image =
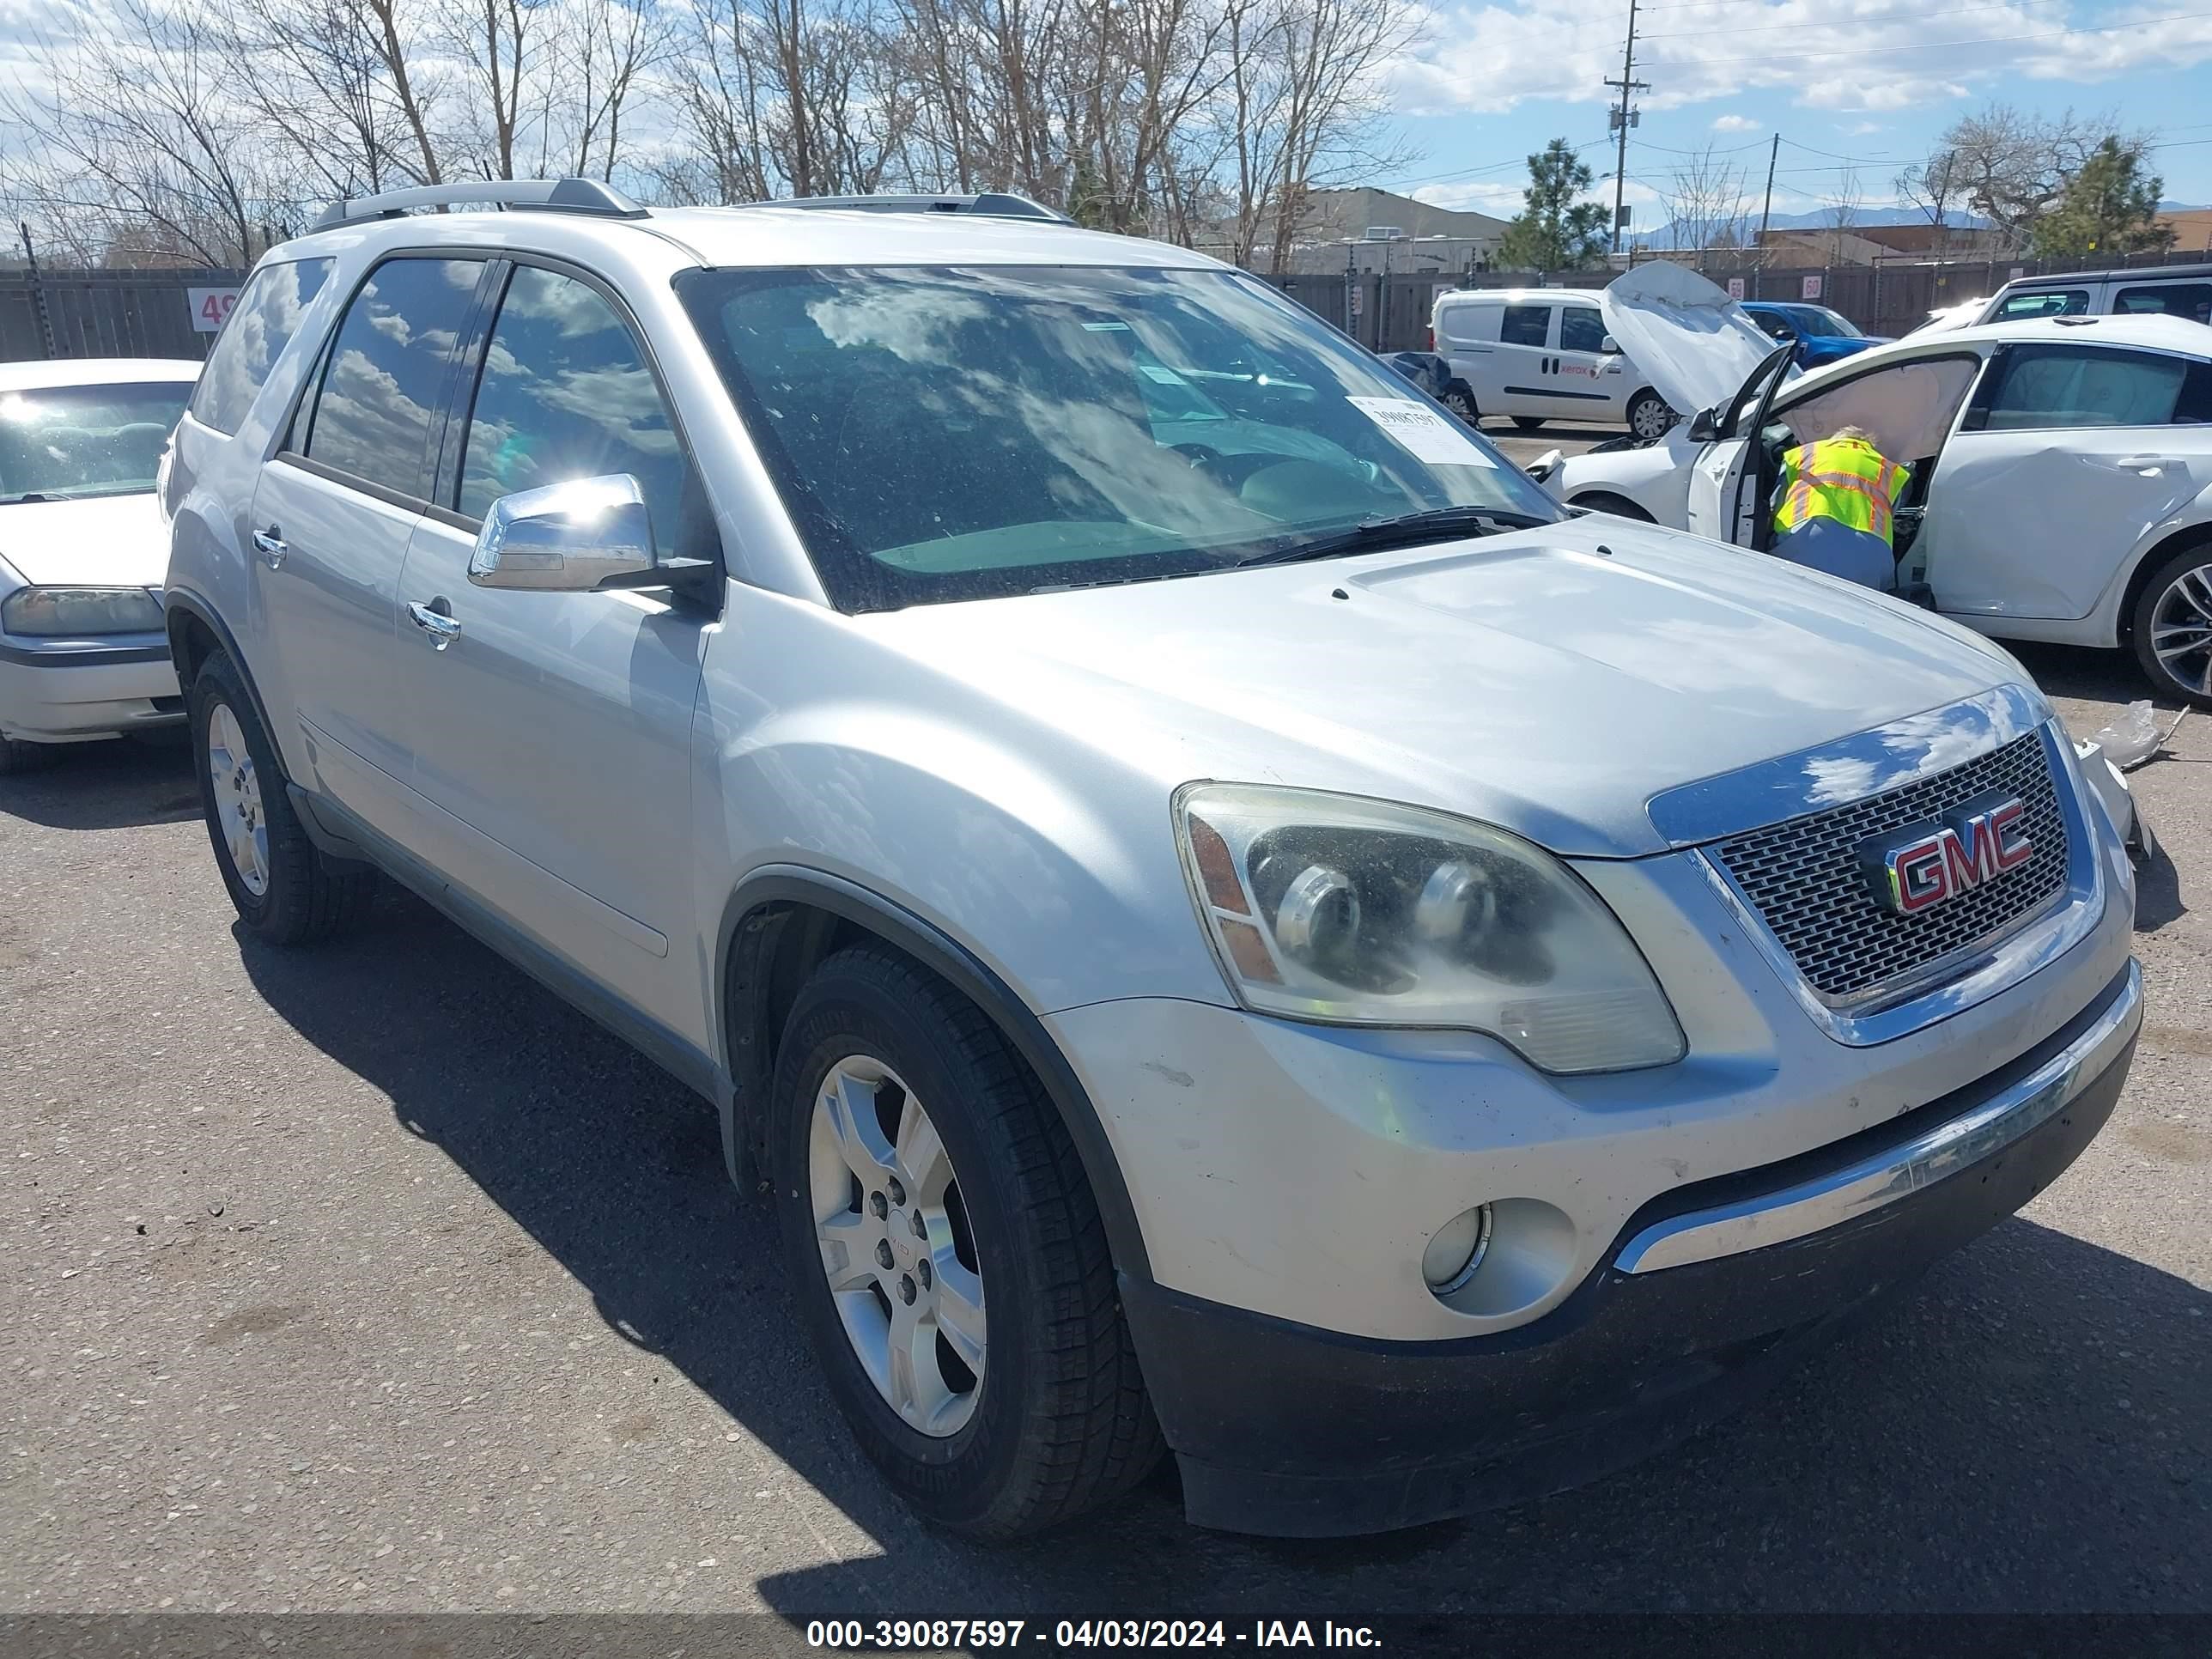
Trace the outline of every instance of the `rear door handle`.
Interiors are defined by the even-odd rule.
[[[441,652],[460,635],[462,630],[460,623],[447,613],[432,607],[447,604],[442,599],[436,599],[428,605],[410,602],[406,607],[411,620],[429,636],[434,650]]]
[[[270,569],[280,568],[289,551],[289,545],[283,538],[278,526],[272,523],[267,530],[255,532],[252,538],[255,549]]]

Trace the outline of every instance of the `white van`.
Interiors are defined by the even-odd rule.
[[[1503,289],[1447,291],[1437,297],[1432,316],[1433,349],[1449,359],[1453,378],[1442,401],[1471,424],[1481,415],[1510,416],[1522,430],[1534,430],[1552,417],[1627,424],[1637,438],[1656,439],[1677,419],[1674,412],[1607,335],[1596,291],[1559,289]]]

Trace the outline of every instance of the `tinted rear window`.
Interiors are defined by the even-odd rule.
[[[191,399],[190,410],[201,423],[226,434],[235,433],[283,349],[297,331],[302,314],[328,279],[336,261],[320,258],[265,264],[252,274],[220,333]]]

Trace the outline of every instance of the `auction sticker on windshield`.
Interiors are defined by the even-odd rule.
[[[1431,464],[1494,467],[1495,464],[1440,411],[1410,399],[1354,396],[1346,399],[1415,456]]]

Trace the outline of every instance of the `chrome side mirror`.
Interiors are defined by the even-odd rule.
[[[650,518],[635,477],[622,473],[579,479],[512,494],[495,500],[486,514],[470,562],[469,579],[472,585],[490,588],[554,592],[590,592],[608,582],[650,572],[656,563]]]

